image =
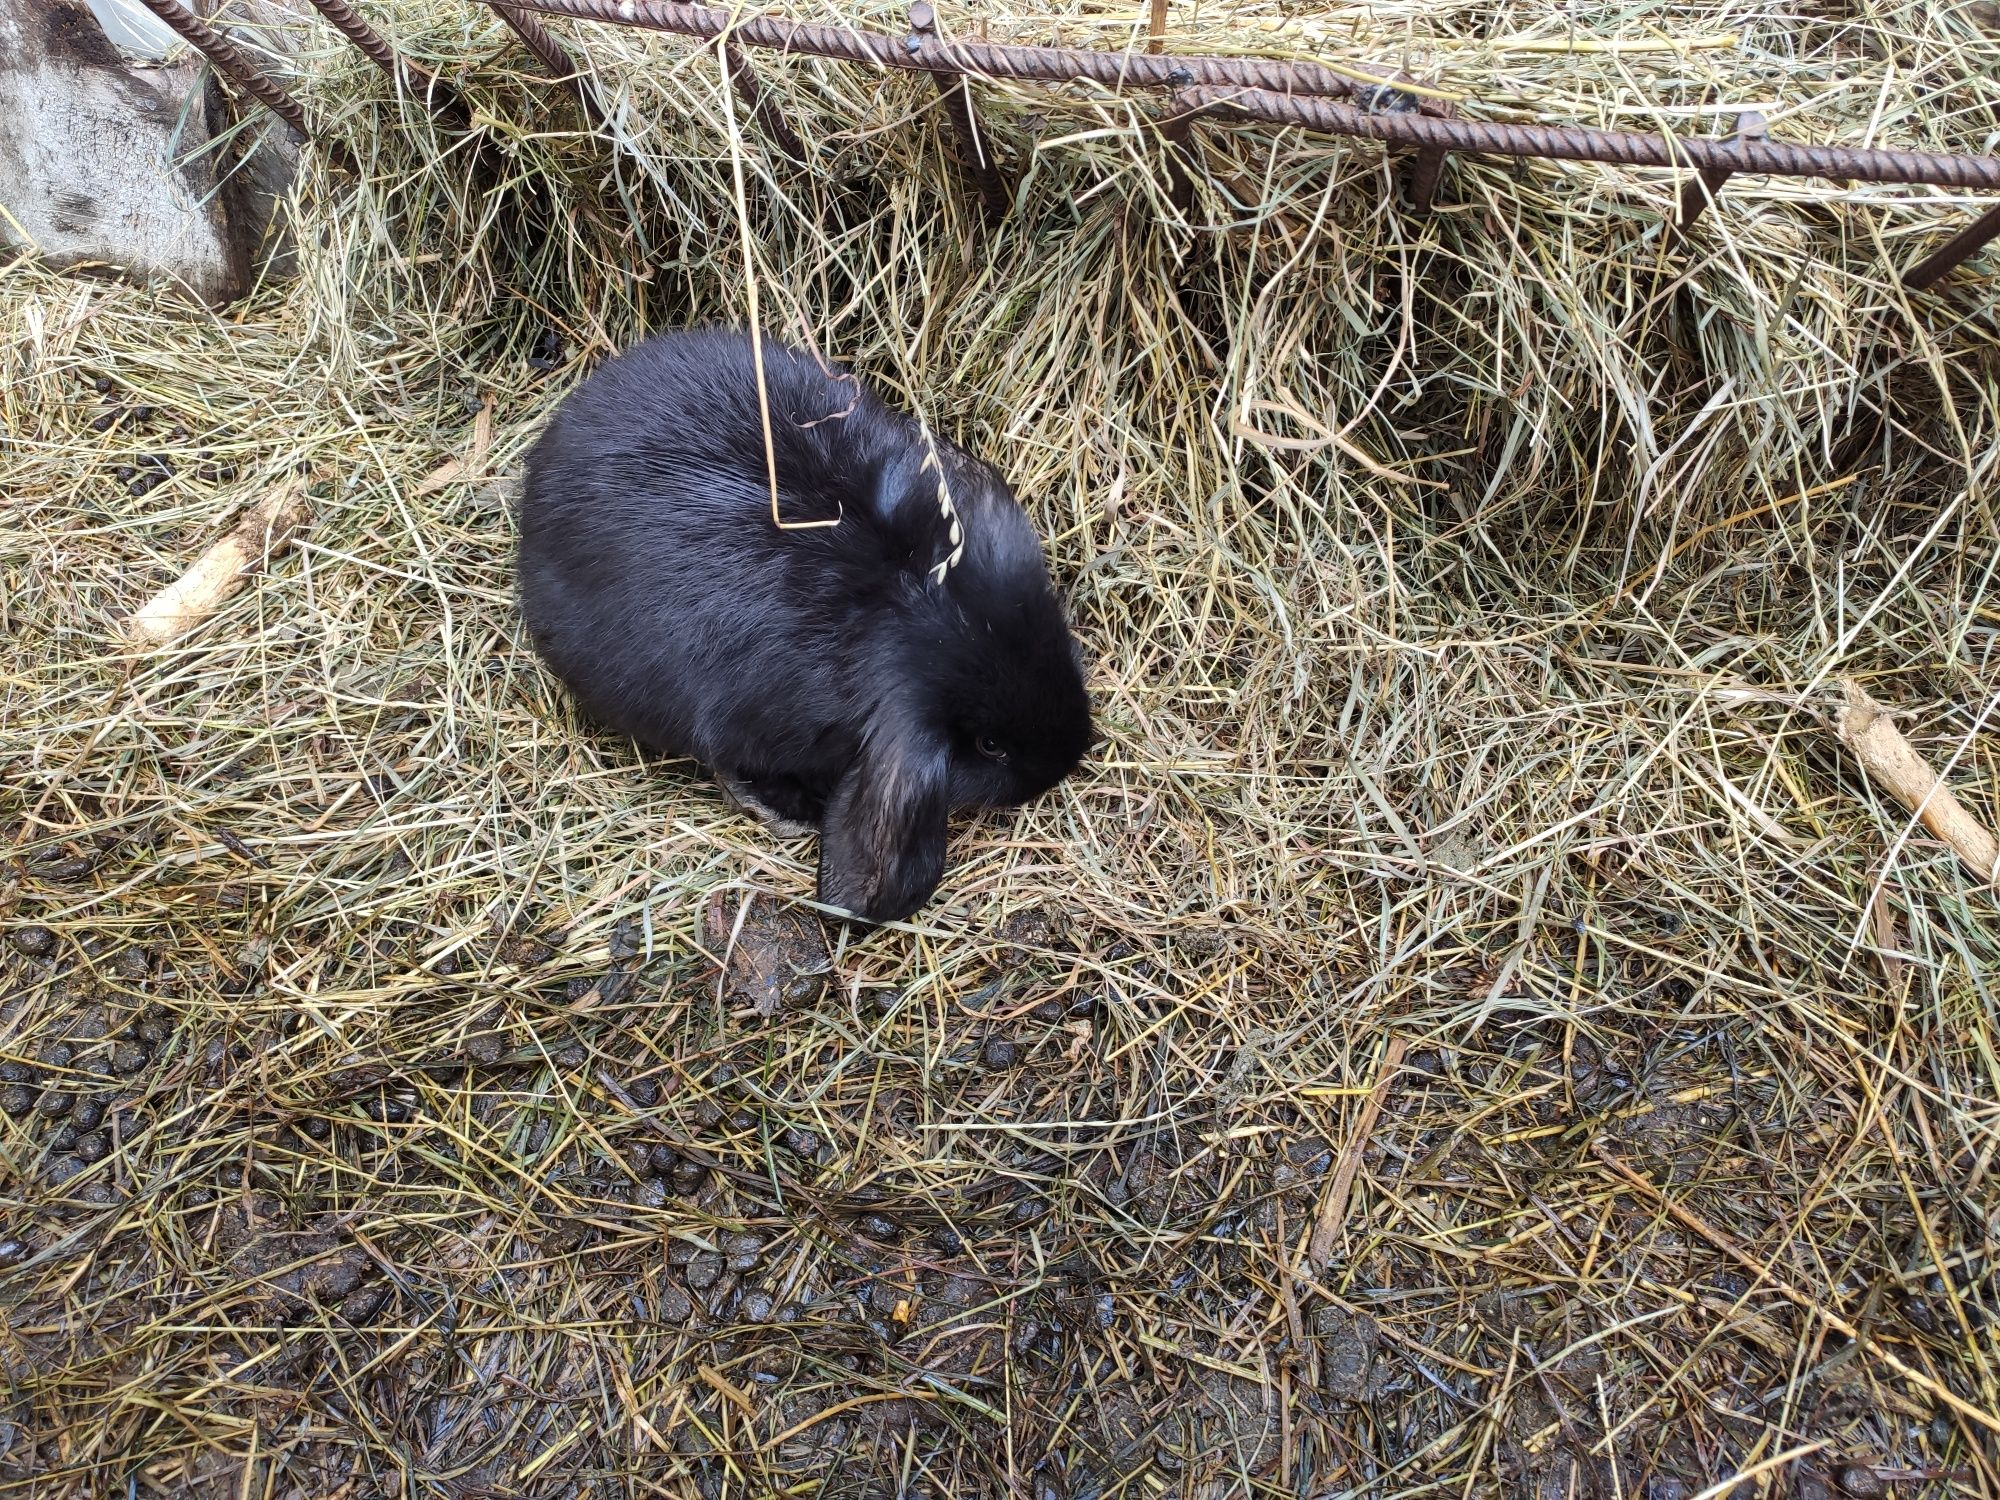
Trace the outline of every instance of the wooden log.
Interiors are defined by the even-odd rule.
[[[137,19],[63,0],[0,0],[0,247],[30,249],[56,270],[79,266],[115,268],[132,280],[171,280],[211,306],[227,305],[247,293],[266,264],[289,271],[292,242],[287,217],[278,211],[297,170],[297,148],[282,130],[270,133],[238,159],[221,147],[227,138],[227,99],[200,59],[161,62],[174,35],[142,9]],[[116,33],[144,53],[128,57],[112,40],[105,16],[122,22]],[[289,49],[291,38],[260,25],[256,32],[268,45]]]
[[[245,584],[253,567],[282,551],[310,519],[305,479],[295,478],[281,484],[245,511],[233,529],[209,547],[182,576],[160,591],[128,620],[124,634],[135,644],[154,646],[163,645],[209,617]]]
[[[1869,780],[1883,788],[1916,817],[1928,831],[1944,842],[1981,881],[2000,884],[2000,840],[1960,803],[1938,775],[1894,725],[1887,709],[1851,679],[1840,679],[1838,699],[1828,717],[1833,732],[1855,756]]]

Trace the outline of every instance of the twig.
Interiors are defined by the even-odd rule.
[[[1314,1266],[1323,1267],[1330,1255],[1349,1200],[1362,1155],[1403,1057],[1407,1045],[1404,1036],[1392,1036],[1386,1046],[1376,1082],[1367,1098],[1321,1205],[1308,1249],[1308,1256]]]
[[[1854,755],[1870,780],[1881,785],[1934,835],[1943,841],[1980,880],[1990,884],[2000,882],[2000,840],[1960,803],[1938,775],[1894,725],[1887,709],[1850,678],[1839,682],[1840,700],[1827,716],[1832,731]]]
[[[137,644],[156,646],[164,644],[204,621],[244,585],[253,566],[281,552],[310,519],[304,478],[295,478],[277,487],[245,512],[234,528],[214,544],[178,579],[156,594],[128,620],[124,633]]]

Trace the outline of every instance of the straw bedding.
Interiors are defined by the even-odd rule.
[[[310,170],[298,202],[299,276],[225,313],[16,261],[0,286],[0,840],[0,1492],[65,1495],[1396,1495],[1997,1494],[1995,897],[1855,769],[1817,711],[1836,677],[1860,678],[1989,827],[2000,770],[1993,477],[2000,360],[1986,261],[1918,300],[1894,276],[1975,207],[1938,193],[1738,179],[1683,246],[1664,238],[1672,179],[1577,165],[1454,162],[1433,215],[1404,212],[1375,147],[1202,124],[1185,217],[1140,100],[980,87],[978,112],[1018,192],[1008,223],[984,235],[929,84],[799,59],[754,61],[816,163],[791,167],[726,94],[714,53],[675,39],[564,25],[612,125],[594,137],[494,18],[470,5],[393,0],[368,15],[473,101],[484,165],[324,35],[294,58],[292,86],[364,159],[360,183]],[[510,484],[539,421],[591,364],[647,327],[747,316],[750,284],[768,326],[838,356],[1004,468],[1039,524],[1086,647],[1106,743],[1073,781],[1025,814],[962,827],[941,897],[906,928],[847,931],[811,916],[811,844],[776,844],[682,764],[652,763],[580,720],[527,652],[510,599]],[[1991,6],[1535,8],[1170,9],[1166,46],[1394,63],[1488,116],[1715,131],[1748,106],[1793,138],[1980,151],[1993,144],[2000,38]],[[274,485],[306,484],[311,529],[211,620],[164,647],[125,644],[120,623]],[[941,19],[1010,40],[1122,46],[1144,34],[1129,12],[1035,9]],[[809,14],[900,31],[886,6]]]

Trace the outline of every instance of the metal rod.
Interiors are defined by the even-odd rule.
[[[1725,167],[1736,172],[2000,190],[2000,158],[1799,144],[1769,140],[1681,139],[1619,131],[1439,118],[1435,106],[1413,112],[1364,110],[1334,102],[1336,97],[1395,85],[1391,78],[1362,83],[1318,64],[1014,46],[971,40],[920,39],[916,45],[873,31],[799,23],[773,16],[749,16],[672,0],[508,0],[508,4],[537,12],[702,37],[728,35],[742,44],[914,71],[1045,82],[1092,80],[1114,87],[1174,87],[1190,105],[1244,118],[1403,145],[1504,156],[1596,161],[1633,166],[1679,168]]]
[[[960,160],[978,192],[986,219],[993,224],[1004,218],[1011,204],[1012,195],[985,147],[972,112],[969,82],[964,75],[941,71],[933,73],[940,98],[958,140]],[[910,33],[903,46],[913,54],[936,42],[935,11],[929,0],[916,0],[909,8]]]
[[[1683,185],[1675,217],[1670,226],[1676,236],[1685,235],[1735,172],[1735,168],[1724,165],[1711,165],[1698,170],[1694,178]],[[1737,117],[1732,144],[1739,144],[1746,140],[1762,140],[1766,138],[1766,120],[1760,112],[1747,111]]]
[[[223,75],[283,120],[300,138],[317,144],[331,163],[358,173],[358,164],[343,143],[322,137],[312,127],[302,106],[285,90],[253,66],[228,37],[195,15],[177,0],[142,0],[144,6],[197,50]]]
[[[1432,207],[1448,151],[1438,146],[1419,146],[1411,155],[1403,173],[1408,203],[1414,212],[1427,213]],[[1423,112],[1423,104],[1416,96],[1392,83],[1359,91],[1355,101],[1370,113],[1405,114]],[[1449,119],[1452,115],[1452,108],[1446,103],[1428,111]]]
[[[566,49],[533,15],[501,0],[491,0],[491,9],[512,29],[551,76],[573,84],[577,71]]]
[[[1427,212],[1432,208],[1445,161],[1449,153],[1441,147],[1419,147],[1412,156],[1407,172],[1406,190],[1410,207],[1417,212]]]
[[[1716,167],[1781,176],[1839,178],[1899,184],[1925,184],[1964,189],[2000,189],[2000,158],[1799,144],[1763,139],[1676,138],[1588,128],[1496,123],[1413,113],[1374,113],[1325,99],[1281,96],[1265,91],[1197,87],[1184,92],[1187,103],[1223,115],[1402,145],[1503,156],[1595,161],[1639,167],[1692,168]]]
[[[390,44],[370,27],[346,0],[310,0],[316,9],[389,77],[398,90],[421,99],[437,118],[462,127],[469,122],[469,111],[454,90],[431,73],[401,57]]]
[[[1012,194],[987,151],[972,113],[969,81],[963,77],[952,78],[936,74],[941,101],[959,140],[961,159],[977,190],[986,218],[993,223],[1005,218],[1012,202]]]
[[[563,86],[595,129],[608,132],[608,122],[595,96],[585,85],[578,68],[565,46],[525,8],[508,0],[489,0],[490,7],[517,35],[554,81]]]
[[[1671,225],[1676,235],[1685,235],[1735,172],[1729,168],[1708,167],[1699,170],[1682,188]]]
[[[1904,275],[1903,286],[1914,291],[1927,290],[1953,269],[2000,234],[2000,206],[1995,206]]]
[[[913,50],[906,39],[868,30],[805,23],[670,0],[509,0],[535,12],[713,39],[724,34],[744,45],[916,71],[968,74],[981,78],[1049,82],[1090,79],[1110,87],[1178,87],[1190,84],[1234,85],[1312,96],[1347,96],[1358,89],[1390,81],[1356,69],[1346,74],[1316,63],[1256,59],[1107,52],[999,44],[976,39],[927,37]]]
[[[1194,112],[1181,109],[1177,104],[1159,118],[1156,128],[1165,149],[1169,187],[1169,201],[1175,213],[1185,218],[1191,210],[1195,186],[1194,178],[1189,169],[1193,127],[1197,116]]]
[[[739,48],[725,39],[720,44],[729,74],[738,96],[766,134],[796,163],[805,164],[809,159],[809,153],[798,136],[790,127],[777,103],[763,88],[754,70]]]

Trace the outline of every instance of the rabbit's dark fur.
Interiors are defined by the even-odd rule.
[[[781,517],[788,524],[840,518],[831,528],[779,529],[772,519],[752,346],[745,333],[704,329],[655,336],[607,363],[565,401],[529,455],[520,518],[519,591],[534,646],[592,717],[652,748],[697,759],[753,805],[820,830],[819,899],[873,923],[904,918],[929,899],[943,875],[947,817],[956,808],[1018,805],[1053,787],[1079,763],[1093,732],[1078,657],[1031,525],[996,471],[885,406],[850,373],[766,338],[762,345]],[[939,497],[939,467],[962,528],[963,552],[938,582],[933,571],[953,549]]]

